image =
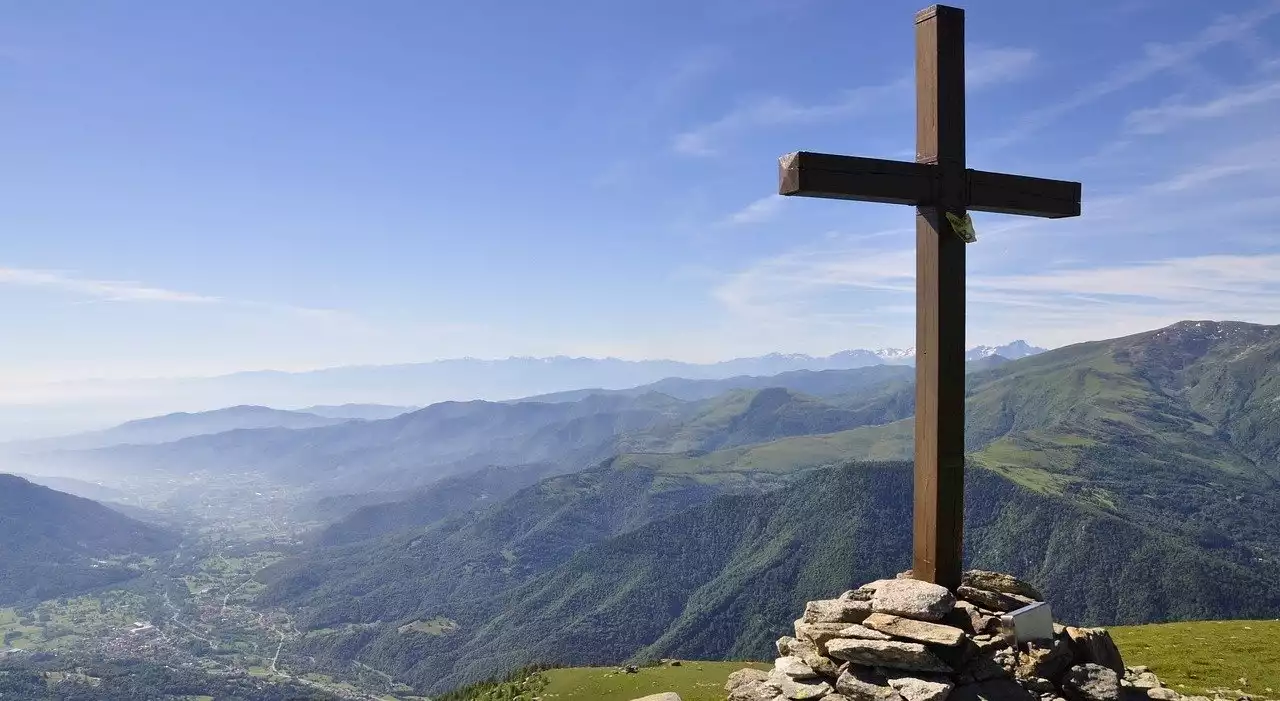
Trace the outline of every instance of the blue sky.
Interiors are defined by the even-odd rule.
[[[799,149],[898,158],[913,154],[912,16],[922,3],[819,0],[733,0],[618,2],[300,2],[139,3],[114,0],[91,3],[0,2],[0,319],[0,380],[10,385],[85,377],[174,376],[477,356],[572,354],[712,360],[774,351],[824,353],[849,348],[912,345],[912,215],[902,206],[775,198],[776,158]],[[1280,324],[1280,131],[1280,2],[1118,2],[1092,5],[976,0],[967,4],[970,166],[1084,182],[1084,217],[1055,221],[975,214],[979,241],[969,248],[969,345],[1021,339],[1048,346],[1130,333],[1187,318],[1232,318]]]

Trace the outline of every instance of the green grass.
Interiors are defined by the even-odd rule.
[[[724,687],[728,675],[737,670],[749,666],[768,670],[772,664],[733,662],[684,662],[680,667],[643,667],[635,674],[620,673],[614,668],[571,668],[550,670],[544,673],[549,682],[540,695],[543,699],[561,701],[627,701],[648,695],[671,691],[678,693],[684,701],[723,701],[726,694]]]
[[[1257,698],[1280,699],[1280,620],[1267,621],[1209,621],[1116,627],[1110,629],[1127,665],[1145,665],[1150,667],[1166,685],[1185,695],[1204,695],[1212,697],[1215,689],[1239,690]]]

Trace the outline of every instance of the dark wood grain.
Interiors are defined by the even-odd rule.
[[[779,191],[781,195],[845,199],[917,206],[916,229],[916,413],[915,418],[914,577],[954,589],[961,581],[963,544],[965,293],[965,243],[952,228],[945,214],[965,215],[968,210],[1057,218],[1080,215],[1081,183],[966,169],[965,122],[964,13],[958,8],[936,5],[916,13],[916,77],[917,145],[915,163],[807,152],[792,153],[779,160]]]
[[[918,578],[955,589],[960,584],[963,522],[963,502],[965,291],[965,246],[942,213],[952,212],[963,216],[967,198],[967,175],[965,167],[964,12],[947,6],[936,6],[916,17],[917,161],[937,168],[938,194],[932,205],[917,209],[917,276],[914,543],[913,574]]]
[[[1080,215],[1081,183],[973,170],[968,170],[968,209],[980,211],[1052,218],[1072,217]]]
[[[889,160],[804,152],[798,152],[782,157],[779,162],[779,194],[912,205],[931,200],[933,196],[934,178],[929,166],[916,163]]]

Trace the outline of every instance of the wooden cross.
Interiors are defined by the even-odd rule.
[[[935,5],[916,14],[916,160],[909,162],[803,152],[792,153],[780,159],[780,194],[911,205],[916,207],[916,380],[913,557],[913,577],[955,589],[961,582],[962,563],[965,358],[965,244],[947,213],[966,223],[969,210],[1056,218],[1080,215],[1081,183],[979,171],[965,168],[965,130],[964,14],[962,9]]]

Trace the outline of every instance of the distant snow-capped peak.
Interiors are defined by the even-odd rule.
[[[914,358],[915,354],[914,346],[906,349],[892,348],[882,348],[872,352],[875,356],[888,360],[908,360]]]
[[[1017,340],[1010,343],[998,346],[991,346],[983,345],[977,346],[966,352],[966,360],[974,360],[998,355],[1009,360],[1014,360],[1044,352],[1043,348],[1032,346],[1024,340]]]

